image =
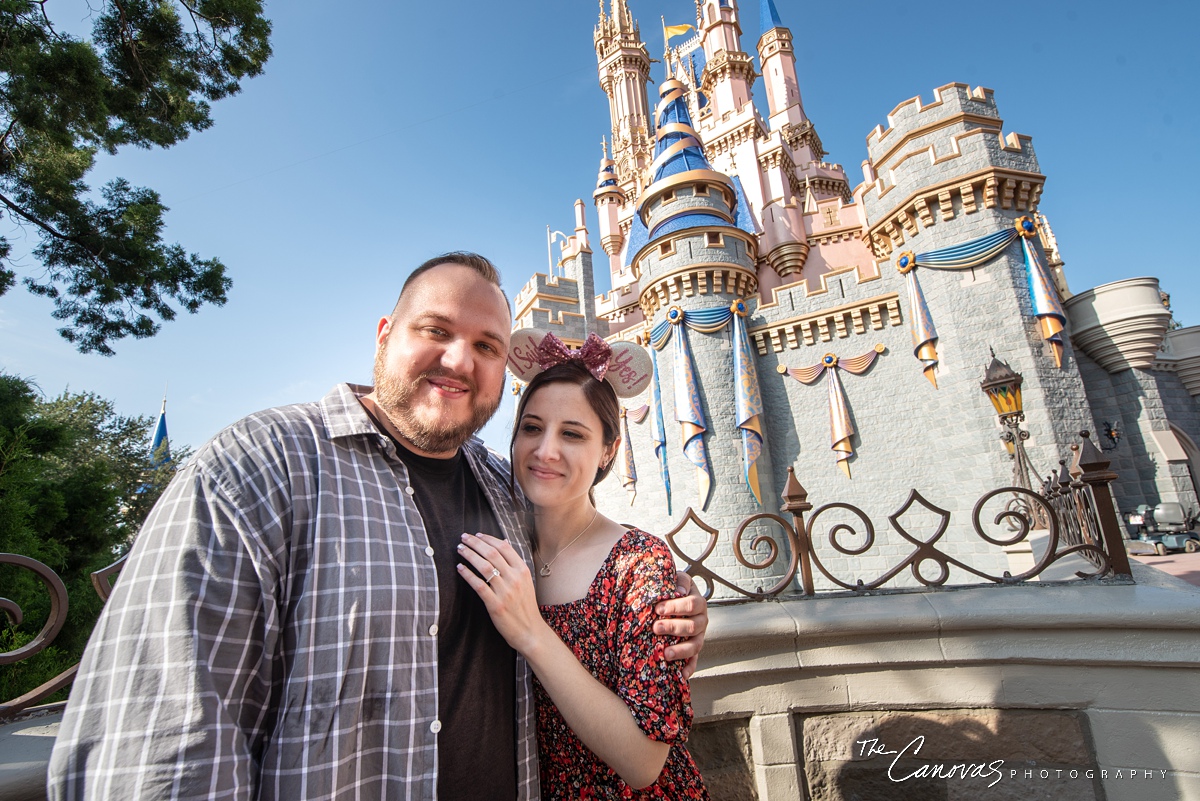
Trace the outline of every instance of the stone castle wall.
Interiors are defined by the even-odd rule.
[[[1200,506],[1187,461],[1169,458],[1179,455],[1164,453],[1155,437],[1172,437],[1171,426],[1176,425],[1194,441],[1200,438],[1200,408],[1189,394],[1176,374],[1159,370],[1127,369],[1111,375],[1085,355],[1079,354],[1080,369],[1094,410],[1095,431],[1106,422],[1115,425],[1120,433],[1119,444],[1108,454],[1113,460],[1112,469],[1120,476],[1112,486],[1118,507],[1123,512],[1130,512],[1139,504],[1155,505],[1161,502],[1181,502],[1186,509]]]
[[[1200,674],[1193,668],[1200,655],[1200,593],[1192,586],[1135,563],[1136,586],[1116,585],[989,587],[930,593],[800,600],[713,608],[702,668],[691,681],[695,721],[689,743],[714,798],[771,801],[810,798],[814,801],[906,801],[912,799],[1172,801],[1200,797],[1200,771],[1196,771],[1195,742],[1200,733]],[[994,764],[997,770],[971,776],[918,774],[922,765]],[[918,754],[873,755],[860,744],[874,738],[881,751],[904,751],[917,736],[925,737]]]
[[[790,466],[816,506],[839,501],[856,505],[876,524],[878,543],[867,559],[837,555],[822,536],[834,522],[855,522],[846,517],[826,517],[816,531],[818,554],[840,576],[871,580],[913,550],[886,522],[914,488],[951,514],[945,549],[987,572],[1004,571],[1003,557],[976,536],[969,516],[980,495],[1013,482],[1012,462],[1000,439],[1000,422],[979,385],[992,352],[1024,376],[1026,446],[1038,480],[1056,471],[1083,429],[1096,432],[1104,420],[1119,422],[1123,444],[1110,454],[1122,479],[1114,486],[1120,511],[1161,500],[1197,503],[1188,463],[1162,457],[1151,433],[1175,425],[1200,442],[1200,408],[1172,372],[1133,370],[1111,376],[1067,342],[1061,367],[1056,366],[1034,318],[1021,247],[1015,242],[993,260],[969,270],[916,269],[938,336],[937,389],[926,380],[912,351],[907,281],[894,267],[899,251],[928,252],[1010,228],[1020,216],[1036,214],[1043,177],[1029,137],[1005,133],[991,91],[953,83],[935,90],[933,102],[905,101],[868,138],[867,178],[841,216],[866,219],[861,235],[871,248],[863,262],[808,270],[784,284],[734,236],[713,248],[700,235],[676,239],[666,253],[647,254],[634,292],[645,293],[665,276],[674,276],[661,294],[651,325],[674,303],[690,309],[728,304],[735,296],[683,275],[722,265],[753,265],[766,288],[758,295],[749,287],[749,326],[764,405],[763,505],[757,506],[744,481],[741,448],[729,389],[733,381],[732,332],[688,333],[709,428],[705,436],[715,489],[708,510],[699,511],[695,470],[681,453],[680,426],[675,420],[671,345],[658,354],[672,491],[670,511],[651,439],[651,416],[628,425],[638,476],[636,501],[632,506],[615,473],[597,491],[604,513],[662,534],[676,526],[689,506],[728,538],[742,519],[756,512],[776,512]],[[827,352],[844,359],[868,353],[878,342],[886,349],[864,376],[839,372],[855,429],[849,479],[839,470],[831,448],[827,378],[806,386],[776,370],[816,365]],[[902,521],[916,535],[933,533],[937,515],[917,510]],[[725,551],[708,562],[716,570],[751,576]],[[697,554],[707,538],[696,532],[687,550]],[[649,402],[649,394],[624,403],[631,410]],[[843,545],[862,542],[844,535]],[[818,587],[832,587],[818,575]]]

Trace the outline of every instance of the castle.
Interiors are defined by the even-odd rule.
[[[879,525],[917,488],[955,520],[945,540],[965,558],[989,559],[981,542],[954,534],[984,492],[1014,483],[1013,445],[981,385],[987,368],[1008,366],[1022,377],[1024,447],[1036,487],[1059,467],[1084,428],[1111,453],[1119,511],[1169,500],[1196,507],[1200,465],[1200,327],[1175,330],[1156,278],[1134,278],[1071,294],[1055,238],[1038,205],[1044,182],[1029,136],[1004,132],[992,91],[954,83],[935,90],[932,103],[908,99],[868,136],[861,181],[853,186],[842,166],[830,162],[802,100],[791,35],[772,0],[761,0],[755,52],[746,52],[738,0],[698,0],[691,37],[668,49],[654,102],[647,96],[652,59],[625,0],[612,0],[593,31],[600,83],[609,101],[612,125],[593,195],[597,224],[589,230],[584,202],[575,202],[575,231],[563,242],[558,271],[534,275],[515,298],[515,326],[547,329],[575,347],[589,332],[643,343],[655,357],[656,379],[644,396],[626,403],[619,466],[596,493],[604,513],[662,533],[676,526],[689,506],[710,526],[731,533],[746,516],[776,511],[791,467],[817,505],[837,500],[858,506]],[[910,532],[938,524],[929,509],[914,509]],[[596,297],[593,270],[605,266],[613,290]],[[859,570],[885,569],[887,546],[875,549]],[[733,574],[745,573],[729,551],[716,557]]]

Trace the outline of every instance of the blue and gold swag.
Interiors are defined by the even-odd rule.
[[[700,398],[699,387],[685,329],[690,329],[703,333],[716,333],[732,322],[733,326],[735,397],[736,420],[743,442],[743,471],[747,485],[760,505],[762,500],[757,464],[763,448],[762,417],[763,407],[754,358],[744,320],[748,311],[745,301],[740,299],[728,306],[686,311],[677,306],[670,307],[664,320],[650,331],[652,353],[663,350],[672,338],[672,331],[678,329],[673,350],[676,419],[680,424],[684,455],[696,466],[701,509],[705,508],[711,491],[711,473],[703,436],[707,429]],[[654,397],[652,402],[661,421],[661,397]],[[656,361],[654,386],[658,386]],[[665,458],[662,458],[664,477],[666,481]],[[665,451],[665,436],[661,442]]]
[[[1029,241],[1038,233],[1038,224],[1030,216],[1022,216],[1009,228],[964,243],[919,254],[904,250],[896,259],[896,269],[905,276],[910,309],[910,328],[913,340],[914,354],[923,364],[923,372],[936,389],[937,385],[935,372],[938,364],[937,343],[938,335],[916,273],[916,267],[952,270],[969,269],[986,263],[1004,251],[1014,240],[1021,239],[1024,261],[1029,285],[1033,314],[1038,319],[1044,340],[1048,343],[1057,366],[1062,367],[1063,341],[1062,334],[1067,319],[1048,270]]]

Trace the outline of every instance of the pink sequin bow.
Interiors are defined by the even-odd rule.
[[[538,364],[543,370],[566,361],[579,360],[598,382],[604,380],[612,354],[611,346],[593,332],[589,334],[580,350],[572,350],[553,334],[547,334],[541,341],[537,348],[536,357]]]

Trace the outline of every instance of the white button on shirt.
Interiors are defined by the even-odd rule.
[[[415,491],[413,487],[411,486],[406,486],[405,488],[405,492],[410,496],[414,495]]]
[[[434,550],[431,546],[427,546],[424,550],[425,554],[429,556],[433,556],[434,554]]]
[[[440,720],[434,720],[430,725],[430,731],[435,734],[441,731],[442,725]]]
[[[439,629],[438,624],[435,623],[429,627],[429,634],[432,636],[437,636]]]

